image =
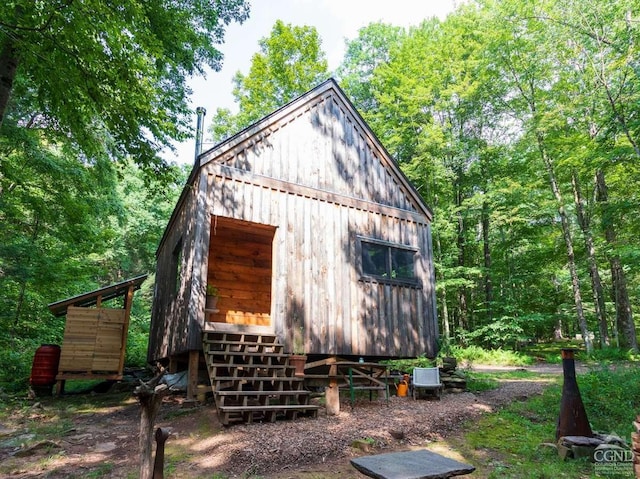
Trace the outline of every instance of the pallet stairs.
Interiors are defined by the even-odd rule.
[[[283,348],[275,335],[220,332],[206,332],[203,338],[203,349],[219,419],[224,426],[237,422],[250,423],[254,421],[265,421],[272,422],[280,418],[293,420],[300,416],[317,417],[319,406],[309,404],[310,392],[303,388],[304,377],[295,375],[295,367],[289,365],[288,354],[283,353]]]

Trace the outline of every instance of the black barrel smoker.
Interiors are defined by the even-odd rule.
[[[564,379],[560,410],[556,432],[556,440],[564,436],[578,436],[593,437],[593,433],[591,429],[581,397],[576,378],[574,355],[575,350],[570,348],[562,348],[562,359]]]

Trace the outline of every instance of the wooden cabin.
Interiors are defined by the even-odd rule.
[[[372,360],[393,357],[435,356],[438,335],[430,224],[432,212],[332,78],[249,127],[198,156],[186,186],[173,213],[157,251],[157,271],[148,356],[149,361],[168,360],[175,365],[185,361],[195,368],[198,352],[203,350],[203,334],[214,332],[273,334],[286,353],[299,349],[316,358],[335,356]],[[206,285],[214,285],[221,295],[215,310],[205,308]]]

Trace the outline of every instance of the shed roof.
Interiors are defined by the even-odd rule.
[[[96,304],[99,296],[103,302],[126,294],[130,287],[134,287],[134,291],[140,288],[141,284],[147,279],[148,275],[144,274],[118,283],[103,287],[99,289],[52,303],[48,305],[50,312],[56,316],[61,316],[66,314],[68,306],[88,307]]]

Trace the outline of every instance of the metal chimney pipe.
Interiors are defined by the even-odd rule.
[[[570,348],[562,348],[562,359],[564,379],[559,418],[556,431],[556,440],[564,436],[578,436],[593,437],[593,433],[590,426],[581,397],[576,378],[574,355],[575,350]]]
[[[197,117],[196,135],[195,152],[195,161],[197,161],[199,156],[202,152],[203,134],[204,128],[204,118],[206,114],[206,109],[202,107],[197,107],[196,111]]]

